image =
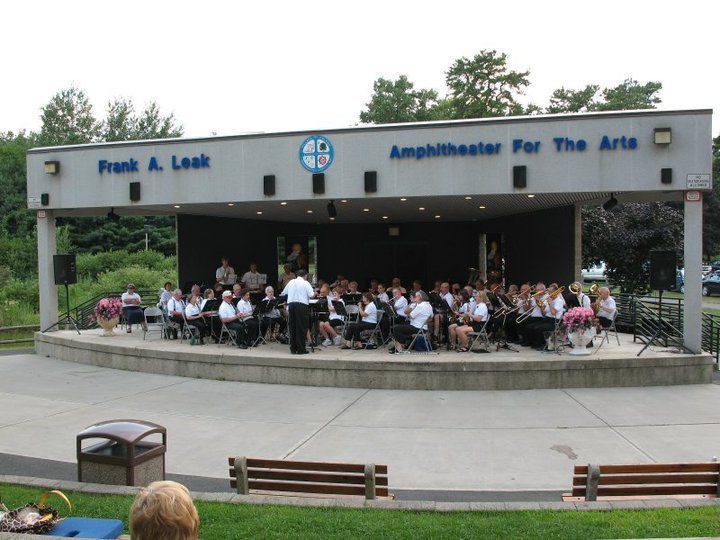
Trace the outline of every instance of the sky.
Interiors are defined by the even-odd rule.
[[[591,83],[612,87],[629,77],[642,81],[657,80],[663,84],[661,109],[714,108],[713,134],[720,132],[720,70],[711,55],[720,3],[708,1],[623,1],[579,2],[510,0],[506,2],[454,1],[275,2],[95,1],[26,1],[4,4],[0,18],[0,41],[3,53],[0,81],[0,131],[38,130],[40,110],[57,91],[73,85],[85,90],[100,118],[109,100],[118,97],[131,98],[138,108],[155,99],[164,113],[172,112],[184,127],[186,136],[224,135],[260,131],[308,130],[354,125],[371,96],[373,80],[407,75],[417,88],[433,88],[445,95],[445,72],[456,58],[472,56],[484,48],[507,53],[511,70],[529,70],[531,84],[522,100],[545,106],[552,91],[558,87],[579,88]]]

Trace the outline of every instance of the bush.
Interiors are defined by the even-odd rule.
[[[0,301],[3,305],[12,304],[18,304],[24,306],[36,312],[39,308],[39,301],[38,282],[37,278],[25,280],[19,280],[12,277],[0,290]]]
[[[140,266],[150,270],[164,272],[172,282],[176,272],[176,260],[174,256],[168,257],[156,251],[142,251],[130,253],[126,250],[116,250],[92,254],[84,253],[77,256],[77,270],[80,278],[96,279],[101,274],[132,266]]]
[[[148,289],[153,290],[159,290],[168,279],[168,274],[161,270],[155,270],[135,265],[130,265],[117,269],[102,273],[93,281],[84,281],[79,287],[86,299],[108,291],[118,291],[123,290],[128,283],[134,283],[138,290]]]

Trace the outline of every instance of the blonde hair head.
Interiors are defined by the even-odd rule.
[[[136,497],[130,510],[129,522],[131,535],[134,540],[194,540],[198,539],[199,521],[198,514],[188,490],[185,486],[173,481],[158,481],[141,490]]]

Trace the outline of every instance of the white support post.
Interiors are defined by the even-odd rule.
[[[582,204],[576,202],[575,206],[574,221],[574,279],[583,284],[582,273]]]
[[[58,306],[57,287],[54,280],[53,257],[56,253],[56,227],[55,218],[51,210],[39,210],[36,215],[37,221],[38,274],[39,290],[40,314],[40,328],[45,329],[54,324],[58,319]]]
[[[701,279],[702,251],[702,201],[685,201],[684,206],[684,266],[685,270],[684,281],[684,323],[683,334],[685,347],[695,353],[701,353],[702,325],[702,302]]]

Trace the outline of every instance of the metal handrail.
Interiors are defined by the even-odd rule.
[[[98,301],[104,298],[118,298],[126,291],[124,290],[100,293],[76,306],[70,310],[74,312],[74,317],[80,329],[88,329],[97,327],[97,323],[90,317]],[[138,290],[137,292],[141,297],[158,299],[158,290]]]

